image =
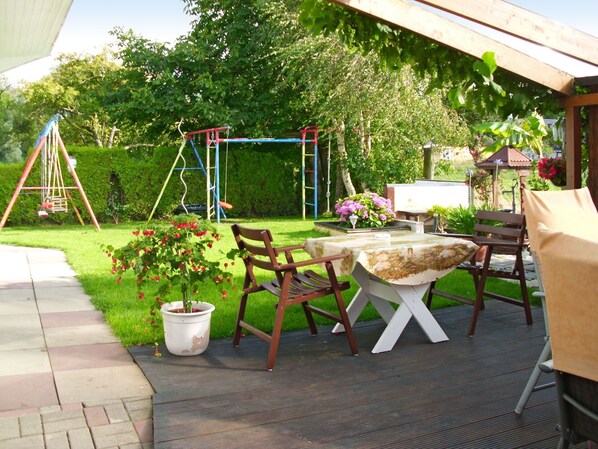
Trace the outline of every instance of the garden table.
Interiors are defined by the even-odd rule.
[[[436,343],[449,339],[421,300],[432,282],[447,274],[475,253],[477,246],[473,242],[463,239],[418,233],[392,232],[313,238],[306,239],[305,250],[314,257],[332,254],[346,253],[347,257],[334,263],[337,275],[346,275],[351,274],[360,287],[347,309],[351,324],[355,323],[369,300],[387,324],[385,329],[373,349],[372,353],[391,351],[410,319],[414,317],[431,342]],[[334,333],[344,331],[343,326],[338,324],[333,329]],[[390,303],[398,304],[396,311]]]

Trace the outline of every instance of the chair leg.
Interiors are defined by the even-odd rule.
[[[474,285],[474,290],[477,296],[477,290],[478,291],[480,276],[479,270],[477,267],[469,272],[472,276]],[[480,310],[484,310],[485,309],[485,305],[484,301],[482,301],[480,306]]]
[[[286,306],[285,301],[281,299],[278,304],[276,310],[276,314],[275,321],[271,337],[270,345],[266,367],[267,371],[272,371],[275,363],[282,330],[283,323]]]
[[[317,335],[318,331],[314,320],[312,312],[309,309],[306,302],[301,303],[301,304],[305,314],[311,334],[313,335]]]
[[[431,309],[433,294],[433,289],[434,291],[436,281],[432,281],[429,288],[427,296],[426,305],[427,309]]]
[[[244,318],[247,302],[248,297],[248,293],[244,293],[241,299],[239,307],[235,329],[233,337],[233,346],[237,347],[240,343],[241,336],[242,332],[242,327],[241,329],[240,323]]]
[[[516,259],[516,267],[518,271],[519,279],[520,286],[522,295],[522,301],[525,313],[526,322],[530,326],[533,322],[532,314],[528,296],[527,285],[525,277],[525,271],[521,253],[518,253]]]
[[[536,387],[536,385],[542,373],[539,365],[550,359],[551,351],[551,345],[548,336],[546,342],[541,354],[534,367],[515,409],[515,413],[520,414],[522,413],[532,393],[548,387],[555,384],[547,384]]]
[[[334,294],[342,323],[344,327],[347,338],[353,355],[358,355],[359,351],[354,335],[352,326],[350,322],[340,290],[334,288]]]
[[[477,283],[476,290],[476,296],[474,304],[474,309],[468,331],[468,336],[472,336],[474,335],[480,310],[484,309],[484,294],[488,271],[492,254],[492,247],[488,247],[481,274],[478,281],[475,280],[478,274],[477,271],[471,273],[474,277],[474,284]]]

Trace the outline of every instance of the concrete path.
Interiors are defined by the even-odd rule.
[[[94,308],[67,262],[64,254],[58,250],[16,247],[0,245],[0,449],[96,449],[105,448],[150,449],[153,445],[152,408],[152,388],[141,370],[104,321],[103,314]]]

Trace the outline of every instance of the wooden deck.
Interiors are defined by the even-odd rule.
[[[171,356],[165,350],[162,358],[154,358],[149,348],[132,348],[131,352],[154,387],[154,444],[156,449],[263,448],[493,448],[552,448],[557,446],[558,436],[555,426],[559,419],[554,388],[534,393],[521,417],[513,412],[532,367],[544,346],[542,311],[534,308],[534,325],[526,326],[522,309],[491,300],[481,315],[475,337],[466,337],[471,308],[466,306],[454,307],[433,312],[451,341],[435,344],[430,344],[413,319],[392,351],[379,354],[369,353],[382,330],[382,322],[357,323],[355,330],[361,354],[352,358],[345,337],[330,335],[330,328],[323,328],[318,336],[312,338],[307,331],[287,333],[283,338],[274,372],[264,371],[267,345],[253,336],[244,337],[239,348],[233,348],[229,340],[212,341],[207,352],[198,357],[186,358]]]

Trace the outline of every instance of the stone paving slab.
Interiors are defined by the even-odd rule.
[[[43,327],[46,331],[51,328],[58,327],[78,326],[89,325],[94,325],[98,324],[102,325],[106,324],[104,320],[102,312],[95,310],[91,310],[87,311],[58,312],[52,313],[41,313],[40,318]]]
[[[57,393],[54,384],[54,379],[52,373],[25,374],[9,376],[0,376],[0,392],[4,392],[0,397],[0,411],[11,411],[23,409],[37,408],[58,403]]]
[[[127,397],[132,395],[139,396],[151,396],[153,392],[151,386],[137,365],[124,365],[119,367],[111,367],[95,368],[54,372],[55,379],[60,401],[67,404],[92,400],[107,400],[113,398]]]
[[[10,315],[6,316],[0,315],[0,352],[6,350],[41,348],[45,348],[45,343],[41,326],[38,314],[23,314],[21,315]]]
[[[72,346],[79,345],[92,345],[108,343],[116,343],[120,346],[120,341],[105,324],[98,324],[94,325],[74,326],[48,328],[44,330],[47,348]]]
[[[31,349],[26,349],[4,350],[0,351],[0,357],[2,361],[0,365],[0,376],[12,376],[22,374],[45,373],[51,373],[52,369],[46,348],[33,348]]]
[[[35,297],[33,289],[30,283],[28,288],[13,288],[3,287],[0,284],[0,302],[3,306],[6,302],[21,301],[26,301],[35,302]]]

